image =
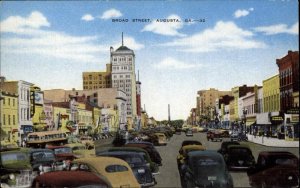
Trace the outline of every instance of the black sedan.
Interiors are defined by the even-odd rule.
[[[215,151],[205,150],[207,151],[193,151],[189,152],[187,162],[182,167],[183,178],[182,179],[182,187],[197,187],[224,188],[233,188],[233,183],[232,178],[230,174],[227,169],[225,162],[221,154]]]

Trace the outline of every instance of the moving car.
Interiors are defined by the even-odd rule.
[[[222,133],[220,131],[216,130],[209,130],[207,133],[207,140],[210,141],[208,140],[215,141],[221,141],[221,143],[223,139],[222,138]]]
[[[256,165],[248,170],[247,173],[249,178],[249,182],[252,187],[299,187],[299,158],[295,155],[289,152],[281,151],[264,151],[259,153]]]
[[[67,188],[65,187],[74,188],[81,187],[108,188],[112,188],[112,187],[105,177],[96,174],[96,173],[88,171],[55,171],[47,173],[37,176],[34,180],[31,187],[33,188],[52,187],[62,187]]]
[[[76,159],[72,162],[70,166],[70,170],[78,170],[89,171],[94,172],[101,176],[102,176],[108,180],[112,187],[132,187],[139,188],[141,187],[137,180],[136,179],[131,168],[128,164],[128,163],[123,160],[117,158],[111,157],[102,157],[96,156],[98,157],[91,157]]]
[[[72,150],[72,152],[75,157],[76,158],[80,158],[84,157],[95,156],[95,150],[94,148],[90,149],[88,149],[87,150],[86,145],[85,145],[81,143],[70,143],[72,144],[67,144],[64,146],[70,147]]]
[[[239,145],[232,145],[228,146],[227,152],[223,155],[224,159],[228,169],[231,170],[246,170],[255,165],[255,159],[250,148],[246,145],[241,144]]]
[[[158,145],[167,145],[167,138],[165,134],[163,133],[154,133],[156,137],[157,135],[157,139],[158,138],[156,143],[153,144]]]
[[[185,134],[187,136],[193,136],[193,132],[192,129],[188,129]]]
[[[205,150],[205,147],[201,145],[186,145],[180,148],[182,149],[179,150],[179,154],[177,156],[177,164],[180,175],[181,173],[181,167],[186,161],[187,156],[189,152],[194,151],[201,151]]]
[[[233,132],[230,136],[231,141],[248,141],[248,139],[247,135],[246,135],[243,133]]]
[[[64,146],[65,145],[61,146],[47,146],[47,148],[53,150],[56,158],[56,162],[58,165],[55,166],[58,168],[62,168],[60,169],[55,169],[58,170],[63,170],[67,168],[68,168],[69,163],[75,159],[76,159],[76,157],[73,153],[72,148],[68,146]],[[62,164],[59,165],[59,163],[60,163]]]
[[[150,169],[145,160],[143,155],[136,152],[130,151],[106,151],[101,153],[100,154],[99,152],[97,156],[101,156],[114,157],[121,159],[127,162],[130,166],[136,178],[142,187],[150,187],[155,185],[156,183],[155,178],[154,178]]]
[[[223,155],[227,154],[228,150],[228,147],[232,145],[240,145],[240,143],[235,141],[224,141],[223,143],[222,141],[221,147],[218,151],[219,153]]]
[[[47,149],[31,149],[29,152],[30,162],[33,169],[33,171],[39,172],[38,173],[38,174],[52,171],[55,169],[56,161],[55,155],[53,150]]]
[[[183,165],[182,170],[183,177],[181,179],[182,187],[189,187],[187,188],[195,187],[199,187],[222,188],[233,188],[233,181],[231,176],[227,169],[225,162],[221,154],[220,154],[215,151],[210,151],[206,150],[204,151],[193,151],[188,153],[188,158],[187,163]]]

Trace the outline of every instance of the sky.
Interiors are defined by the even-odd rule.
[[[250,86],[257,85],[262,85],[262,81],[279,73],[275,60],[285,56],[289,50],[299,51],[299,22],[298,17],[299,5],[297,0],[225,0],[179,1],[168,1],[1,1],[0,6],[1,64],[0,75],[5,76],[7,80],[24,80],[39,86],[42,90],[53,89],[82,89],[82,72],[105,71],[105,66],[110,60],[110,47],[118,48],[121,44],[121,33],[124,32],[124,45],[133,50],[136,57],[135,61],[136,75],[139,70],[139,79],[141,83],[141,101],[149,116],[159,120],[168,119],[168,104],[170,104],[171,119],[185,119],[189,116],[191,108],[196,108],[197,91],[213,88],[224,91],[229,91],[233,87],[246,84]]]

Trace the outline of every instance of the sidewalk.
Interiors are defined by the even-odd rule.
[[[298,147],[299,149],[299,141],[290,141],[282,140],[275,138],[268,137],[270,138],[258,136],[254,137],[254,135],[247,134],[248,140],[250,142],[257,143],[255,144],[260,144],[265,146],[276,147]]]

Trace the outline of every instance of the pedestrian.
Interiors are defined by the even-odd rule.
[[[22,142],[22,147],[26,147],[26,143],[24,138]]]

